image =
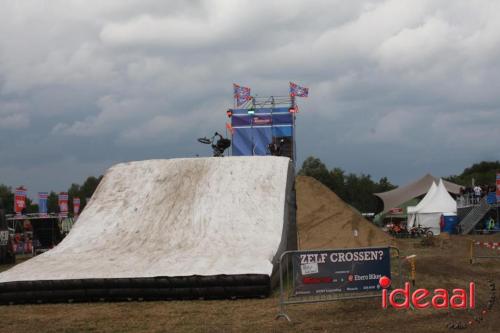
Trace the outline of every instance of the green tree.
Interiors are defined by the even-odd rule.
[[[311,156],[305,160],[298,175],[310,176],[316,179],[328,187],[347,203],[362,212],[378,212],[383,209],[383,205],[381,201],[373,195],[374,193],[387,191],[396,187],[390,183],[387,177],[382,177],[379,182],[374,182],[369,174],[363,174],[357,175],[353,173],[346,174],[341,168],[336,167],[329,171],[325,164],[319,159]]]
[[[73,183],[68,190],[68,201],[69,199],[68,205],[68,209],[71,214],[73,213],[73,199],[77,197],[80,198],[81,194],[81,189],[80,185]]]
[[[475,184],[484,185],[495,185],[496,173],[500,171],[500,161],[482,161],[474,164],[470,167],[464,169],[462,173],[458,175],[453,175],[446,178],[448,180],[457,184],[464,186],[471,186],[472,182],[472,179],[474,179]]]
[[[376,185],[371,178],[370,175],[361,174],[360,176],[352,173],[346,177],[346,182],[347,202],[351,205],[355,207],[362,212],[374,212],[377,206],[376,201],[377,200],[373,195],[375,192]]]
[[[30,214],[34,213],[38,213],[38,204],[27,197],[26,200],[26,208],[25,213]]]
[[[81,211],[85,207],[87,203],[87,199],[90,199],[103,177],[102,175],[98,177],[97,178],[93,176],[88,177],[80,188],[79,195],[80,195],[81,205]]]
[[[47,202],[47,208],[49,213],[57,213],[59,212],[58,201],[58,194],[57,194],[53,191],[52,190],[49,194]]]
[[[396,188],[396,186],[391,183],[390,182],[387,177],[382,177],[379,181],[376,187],[376,193],[385,192]]]
[[[2,200],[5,212],[5,214],[12,214],[14,210],[13,206],[14,204],[14,194],[12,191],[11,187],[5,186],[7,185],[0,184],[0,199]]]
[[[347,193],[345,183],[346,183],[346,179],[345,172],[340,168],[336,167],[330,171],[330,189],[333,191],[341,198],[345,201],[347,201]]]
[[[298,174],[304,176],[309,176],[314,178],[325,185],[331,188],[332,183],[331,181],[330,174],[327,168],[323,162],[318,158],[311,156],[303,161],[302,167]]]

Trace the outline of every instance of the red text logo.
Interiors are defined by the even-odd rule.
[[[410,302],[415,309],[423,309],[431,307],[438,309],[446,309],[450,308],[457,309],[475,309],[475,286],[474,282],[470,282],[468,288],[456,288],[449,292],[445,289],[440,288],[432,290],[432,292],[427,289],[421,288],[412,291],[409,282],[405,283],[404,288],[398,288],[389,292],[388,288],[391,284],[391,280],[384,276],[380,278],[379,283],[382,288],[382,308],[386,309],[389,305],[396,309],[410,309]]]

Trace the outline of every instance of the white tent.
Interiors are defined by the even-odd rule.
[[[416,217],[418,210],[422,209],[425,205],[431,201],[437,189],[437,184],[433,181],[431,185],[423,199],[415,206],[407,206],[408,223],[407,225],[408,229],[414,226],[416,221]]]
[[[457,215],[457,207],[456,202],[449,194],[444,185],[442,180],[440,180],[438,185],[432,193],[432,187],[421,202],[416,207],[408,207],[409,222],[407,226],[419,225],[423,227],[430,227],[432,232],[436,235],[440,233],[440,221],[441,215]]]

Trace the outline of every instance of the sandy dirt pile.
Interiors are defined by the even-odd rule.
[[[298,246],[301,249],[344,248],[378,246],[389,245],[394,241],[391,237],[370,222],[365,219],[350,207],[332,191],[312,177],[296,176],[297,212]]]

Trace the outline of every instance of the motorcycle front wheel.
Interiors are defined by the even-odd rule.
[[[211,140],[205,137],[206,138],[198,138],[198,142],[205,144],[211,144]]]

